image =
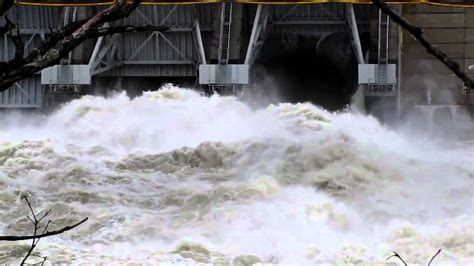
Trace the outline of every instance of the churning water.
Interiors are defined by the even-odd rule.
[[[132,100],[122,94],[110,99],[87,96],[69,103],[53,114],[34,124],[23,118],[10,117],[0,132],[0,234],[31,234],[32,228],[25,216],[29,212],[21,197],[27,194],[37,210],[52,208],[53,230],[89,217],[89,221],[77,228],[61,235],[43,239],[36,249],[51,262],[88,263],[200,264],[240,265],[256,262],[286,265],[383,263],[392,251],[398,251],[408,262],[426,264],[438,249],[444,250],[435,260],[439,263],[465,265],[474,263],[474,155],[472,146],[466,145],[454,148],[440,148],[428,141],[416,140],[386,129],[373,118],[349,113],[330,113],[310,104],[287,104],[271,105],[264,109],[253,110],[233,97],[204,97],[193,91],[167,86],[156,92],[150,92]],[[30,242],[0,244],[0,262],[17,263]]]

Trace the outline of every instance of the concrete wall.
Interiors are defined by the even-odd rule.
[[[402,105],[427,104],[427,89],[432,90],[431,95],[432,104],[455,104],[463,100],[461,91],[462,83],[449,69],[432,56],[407,32],[403,31],[402,60],[402,78],[401,85]],[[407,19],[423,29],[425,36],[451,58],[457,62],[474,79],[474,67],[469,70],[469,65],[474,65],[474,9],[452,8],[423,5],[405,5],[403,9],[403,14]]]

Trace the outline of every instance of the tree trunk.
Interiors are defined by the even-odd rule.
[[[403,28],[407,30],[426,50],[430,54],[434,56],[441,62],[445,65],[458,77],[464,82],[464,86],[469,90],[474,88],[474,84],[472,80],[467,76],[457,63],[450,59],[446,54],[436,47],[434,46],[424,37],[422,29],[416,26],[398,14],[393,10],[382,0],[372,0],[373,4],[377,6],[382,12],[390,17],[394,22],[398,24]]]

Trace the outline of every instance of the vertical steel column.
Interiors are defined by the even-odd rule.
[[[102,44],[104,37],[102,36],[97,39],[97,40],[93,51],[89,61],[88,64],[92,71],[92,66],[99,52],[101,44]],[[103,27],[108,27],[109,25],[108,21],[106,24],[105,22]]]
[[[398,45],[397,50],[398,48],[397,55],[397,84],[398,88],[396,98],[397,96],[397,118],[400,119],[401,117],[401,86],[402,66],[402,54],[403,38],[403,34],[401,26],[398,25]],[[401,16],[403,8],[400,4],[398,8],[398,12]]]
[[[201,60],[201,64],[207,64],[207,63],[204,50],[202,38],[200,26],[199,22],[197,18],[195,18],[194,21],[195,30],[197,43],[198,44],[199,52]]]
[[[348,4],[346,9],[347,13],[347,17],[348,23],[351,29],[353,40],[353,44],[358,64],[365,64],[364,56],[363,55],[360,40],[354,9],[352,4]],[[355,93],[352,95],[351,100],[353,108],[354,108],[360,112],[364,113],[366,112],[365,103],[365,86],[360,84],[359,84]]]
[[[354,47],[356,55],[357,60],[359,64],[364,64],[364,59],[361,46],[359,34],[356,20],[354,11],[353,4],[348,4],[347,13],[347,17],[351,30],[354,43]]]
[[[255,40],[257,36],[257,30],[261,14],[262,10],[262,6],[260,3],[257,8],[251,35],[248,46],[244,63],[247,64],[249,64],[254,46],[255,46]]]

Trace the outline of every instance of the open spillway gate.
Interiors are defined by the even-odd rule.
[[[387,18],[371,5],[356,5],[328,0],[290,1],[243,0],[237,1],[144,1],[131,16],[115,23],[120,24],[148,24],[168,26],[171,30],[164,32],[114,34],[84,43],[56,65],[19,82],[6,91],[0,93],[0,108],[38,108],[44,103],[45,92],[70,93],[99,84],[104,80],[114,80],[106,85],[120,88],[123,79],[160,78],[164,80],[182,78],[195,80],[197,84],[208,86],[214,89],[231,89],[251,83],[249,72],[269,34],[276,33],[285,35],[304,34],[320,38],[335,32],[347,32],[351,34],[355,53],[359,66],[359,82],[369,88],[365,92],[370,96],[392,96],[396,94],[399,77],[397,70],[400,49],[390,32],[394,31]],[[24,41],[26,53],[38,45],[47,37],[51,30],[92,14],[114,1],[103,1],[19,0],[9,12],[10,17],[19,19],[20,33]],[[5,34],[0,42],[0,61],[6,61],[14,57],[15,47]],[[370,32],[378,47],[370,49],[371,56],[362,53],[359,32]],[[421,0],[417,1],[396,1],[410,3],[427,3],[435,5],[462,5],[462,2]],[[354,3],[370,3],[368,0],[354,0]]]

